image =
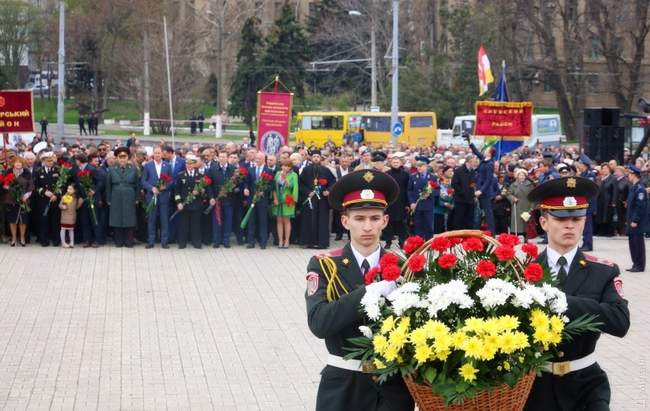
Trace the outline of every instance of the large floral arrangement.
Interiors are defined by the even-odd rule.
[[[380,260],[380,265],[366,274],[365,283],[382,280],[398,280],[398,288],[385,298],[368,291],[361,301],[362,309],[369,320],[368,325],[361,327],[362,337],[351,339],[352,348],[347,358],[358,358],[370,364],[380,381],[397,374],[407,376],[417,383],[427,385],[448,404],[461,402],[491,387],[514,385],[525,376],[540,370],[553,356],[553,351],[563,341],[579,333],[598,329],[593,317],[582,317],[571,322],[565,315],[567,304],[565,294],[555,287],[549,271],[536,262],[538,247],[532,243],[520,244],[516,235],[502,234],[495,239],[479,231],[465,230],[445,233],[426,242],[418,236],[407,239],[403,251],[397,254],[385,253]]]

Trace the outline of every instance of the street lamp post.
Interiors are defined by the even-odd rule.
[[[398,73],[399,55],[399,0],[393,0],[393,28],[392,51],[392,86],[391,109],[391,143],[395,148],[397,145],[397,136],[395,132],[395,126],[398,122],[398,97],[399,77]]]
[[[371,14],[370,18],[371,22],[371,56],[370,60],[371,70],[371,108],[377,107],[377,84],[376,61],[376,30],[375,25],[374,18]],[[363,16],[363,13],[357,10],[351,10],[347,13],[352,16]]]
[[[59,0],[59,39],[58,62],[58,82],[57,105],[57,136],[59,143],[64,137],[65,130],[64,119],[64,107],[65,85],[65,4],[63,0]]]

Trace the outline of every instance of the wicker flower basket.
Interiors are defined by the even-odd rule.
[[[430,385],[418,384],[409,376],[404,378],[406,384],[420,411],[522,411],[534,383],[535,373],[531,372],[518,381],[512,388],[505,384],[491,389],[482,391],[474,397],[467,399],[461,404],[446,405],[444,398],[434,393]],[[494,246],[498,246],[499,242],[495,239],[478,230],[458,230],[442,233],[437,236],[450,237],[476,237]],[[402,267],[406,280],[412,280],[414,275],[408,268],[408,258]],[[433,239],[430,239],[423,244],[412,256],[429,248]],[[515,274],[524,270],[521,264],[517,260]]]
[[[446,405],[444,399],[440,396],[433,393],[430,386],[415,383],[410,376],[404,378],[407,387],[415,401],[420,411],[521,411],[524,407],[530,392],[536,374],[531,372],[525,376],[512,388],[506,385],[487,390],[482,391],[474,397],[468,399],[462,404],[456,404]]]

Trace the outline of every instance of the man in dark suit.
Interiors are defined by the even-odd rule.
[[[107,177],[103,170],[97,168],[89,164],[88,156],[84,153],[80,153],[75,156],[76,165],[71,170],[72,177],[79,197],[84,200],[82,207],[79,208],[77,215],[77,222],[81,226],[84,244],[83,248],[93,247],[95,249],[103,236],[102,229],[98,221],[93,218],[93,213],[97,218],[97,208],[100,207],[103,200]],[[92,184],[90,189],[87,193],[81,184],[80,173],[86,170],[89,170],[92,180]]]
[[[388,225],[384,230],[382,236],[386,243],[386,248],[391,248],[393,237],[397,234],[399,247],[402,248],[408,232],[406,223],[409,206],[407,191],[407,187],[409,187],[409,174],[403,167],[401,158],[395,156],[390,159],[390,169],[386,172],[398,183],[399,189],[399,193],[394,203],[388,207],[387,212],[389,219]]]
[[[238,246],[246,243],[246,230],[241,229],[240,224],[244,214],[244,210],[246,203],[246,199],[243,194],[247,183],[247,181],[234,188],[233,193],[233,228],[237,241]],[[249,167],[243,163],[240,163],[239,153],[234,152],[229,154],[228,155],[228,162],[231,167],[235,168],[239,168],[248,172]]]
[[[185,159],[176,154],[174,148],[170,145],[164,145],[162,149],[163,149],[163,159],[167,161],[170,164],[172,172],[172,179],[176,182],[178,174],[186,169],[186,163]],[[176,241],[178,228],[178,223],[180,219],[174,219],[169,222],[169,242],[171,243]],[[174,209],[169,211],[173,213]],[[176,195],[173,192],[172,195]]]
[[[363,325],[365,316],[359,308],[361,299],[368,293],[386,296],[396,288],[395,282],[385,280],[364,285],[364,276],[370,269],[379,265],[380,258],[384,252],[380,245],[380,234],[389,221],[385,213],[386,207],[394,201],[399,191],[397,183],[387,174],[374,170],[362,170],[347,174],[338,181],[329,197],[331,207],[341,212],[342,223],[350,232],[351,240],[344,248],[311,258],[307,268],[307,288],[305,293],[308,325],[314,336],[324,339],[328,354],[327,364],[322,371],[315,407],[317,411],[361,410],[368,411],[390,410],[395,411],[412,411],[415,405],[400,375],[388,378],[383,384],[378,384],[370,374],[364,373],[359,360],[347,360],[343,358],[347,353],[348,339],[361,336],[359,326]]]
[[[60,214],[58,205],[58,201],[62,193],[55,193],[55,186],[59,176],[59,169],[54,163],[54,154],[51,152],[47,152],[41,155],[41,166],[35,169],[33,178],[37,204],[36,211],[38,219],[38,237],[39,241],[43,247],[49,246],[51,242],[54,246],[58,246],[60,242]],[[63,191],[67,190],[67,186],[62,188]]]
[[[475,170],[479,161],[475,156],[471,155],[466,157],[464,164],[460,166],[456,169],[452,178],[451,186],[454,191],[454,209],[452,213],[452,227],[454,230],[474,228],[474,220],[475,204],[477,195],[476,188],[476,174]]]
[[[626,270],[630,272],[645,272],[645,267],[646,259],[644,235],[648,226],[648,198],[645,185],[640,181],[641,175],[641,170],[631,164],[628,168],[630,172],[629,179],[632,184],[627,199],[626,229],[631,257],[633,263],[631,268]]]
[[[495,148],[491,147],[487,149],[485,154],[481,153],[470,141],[470,148],[480,161],[476,174],[476,181],[477,189],[476,193],[478,197],[480,207],[484,214],[488,229],[494,236],[496,233],[496,227],[493,206],[494,199],[498,193],[498,183],[495,174],[494,167],[495,161],[492,159],[496,152]],[[469,140],[469,135],[467,139]]]
[[[201,239],[201,217],[203,209],[203,199],[206,193],[195,191],[196,186],[204,176],[197,168],[198,158],[192,154],[186,155],[186,169],[179,173],[175,182],[175,194],[174,199],[176,204],[176,208],[181,213],[175,218],[179,218],[178,229],[178,248],[183,250],[186,246],[189,239],[192,243],[193,247],[198,249],[202,248]],[[191,193],[194,198],[188,202]]]
[[[266,157],[264,153],[259,152],[255,154],[255,165],[249,168],[248,173],[247,185],[244,191],[244,196],[250,201],[253,208],[247,228],[248,243],[247,248],[254,248],[256,236],[261,249],[265,249],[268,241],[268,222],[269,202],[273,188],[273,176],[271,171],[266,165]],[[252,202],[256,192],[256,186],[259,181],[266,178],[270,178],[269,182],[265,188],[263,193],[255,203]]]
[[[407,195],[411,213],[413,213],[413,228],[414,234],[419,236],[426,240],[433,236],[433,221],[434,197],[439,194],[439,189],[437,186],[436,176],[429,172],[428,163],[423,159],[419,159],[416,163],[417,173],[409,177]]]
[[[622,338],[629,329],[630,321],[627,301],[623,297],[622,282],[619,269],[616,265],[582,253],[578,246],[586,219],[589,201],[598,194],[598,186],[588,179],[579,177],[564,177],[551,180],[538,186],[529,193],[528,200],[539,204],[542,212],[539,222],[548,235],[548,246],[538,259],[541,264],[546,265],[557,282],[559,287],[566,295],[568,309],[565,314],[571,320],[587,315],[596,315],[602,332]],[[539,410],[609,410],[610,388],[607,376],[596,361],[595,350],[601,332],[590,332],[573,337],[572,341],[563,343],[550,363],[546,365],[540,376],[536,378],[525,408],[526,411]]]
[[[215,210],[212,214],[214,218],[212,228],[213,247],[218,248],[222,245],[226,248],[230,248],[230,238],[232,230],[233,218],[233,207],[236,201],[234,189],[223,198],[219,198],[220,191],[231,179],[236,171],[236,167],[228,163],[228,154],[224,151],[220,151],[218,157],[218,161],[210,170],[210,176],[212,180],[211,195],[211,199],[210,204],[214,206]],[[219,212],[219,218],[216,217]]]
[[[147,243],[146,248],[153,248],[156,239],[157,223],[160,223],[160,235],[162,248],[168,248],[169,237],[168,232],[171,193],[174,188],[171,165],[162,159],[162,148],[158,146],[153,149],[153,160],[144,164],[141,180],[145,193],[145,203],[147,207],[153,201],[154,195],[156,198],[155,203],[149,212],[147,219]],[[166,182],[167,178],[171,181]]]

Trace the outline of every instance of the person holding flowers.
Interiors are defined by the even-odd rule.
[[[24,161],[22,157],[15,156],[10,163],[12,167],[7,170],[3,177],[3,189],[9,192],[5,197],[6,207],[6,220],[8,221],[11,235],[11,240],[10,244],[13,248],[16,244],[18,234],[20,239],[20,246],[26,247],[26,230],[29,219],[29,214],[30,210],[29,203],[34,187],[31,173],[24,166]]]
[[[195,155],[190,153],[185,156],[185,163],[186,169],[178,173],[175,185],[175,195],[176,211],[171,218],[179,218],[178,233],[178,249],[185,249],[189,239],[194,248],[198,249],[202,248],[201,241],[201,217],[204,209],[203,204],[203,200],[207,194],[207,188],[210,185],[203,174],[197,169],[199,158]]]
[[[153,248],[156,239],[157,223],[160,223],[160,238],[162,248],[168,248],[169,236],[168,230],[169,224],[170,205],[171,193],[174,187],[171,165],[162,159],[162,147],[158,146],[153,149],[153,160],[144,164],[141,180],[141,184],[145,191],[145,202],[147,213],[147,243],[146,248]]]
[[[325,167],[322,163],[321,151],[317,149],[310,150],[311,164],[307,164],[299,175],[299,190],[301,206],[300,237],[299,241],[302,246],[311,248],[324,249],[329,246],[330,236],[330,226],[329,221],[330,207],[328,201],[329,191],[335,180],[334,176],[329,168]]]
[[[53,152],[47,151],[40,154],[41,166],[35,169],[34,174],[34,183],[36,194],[36,216],[38,220],[38,240],[43,247],[47,247],[51,243],[55,246],[59,246],[59,211],[57,204],[60,197],[63,193],[56,190],[57,182],[59,175],[59,168],[55,163],[55,156]]]
[[[74,184],[69,184],[64,195],[61,198],[58,208],[61,210],[60,215],[60,240],[62,248],[74,248],[74,229],[76,222],[77,211],[81,206],[84,200],[77,197],[75,186]],[[69,241],[66,243],[66,234],[67,234]]]
[[[428,162],[424,161],[424,158],[419,158],[416,163],[417,173],[411,176],[408,183],[408,189],[407,193],[414,224],[413,230],[414,234],[426,239],[432,237],[434,228],[433,223],[434,198],[439,196],[439,187],[436,176],[429,172]]]
[[[324,340],[328,351],[327,364],[322,371],[315,407],[317,411],[363,410],[368,411],[377,410],[410,411],[414,410],[414,403],[400,375],[389,377],[381,385],[361,365],[361,361],[343,359],[347,352],[344,347],[351,347],[348,338],[361,336],[360,326],[364,326],[364,316],[359,307],[363,297],[370,294],[386,297],[397,287],[395,281],[400,274],[396,255],[384,252],[380,245],[381,232],[388,224],[387,206],[394,202],[400,190],[396,181],[386,173],[373,170],[360,170],[345,175],[332,187],[329,199],[330,205],[341,212],[341,221],[345,229],[349,230],[351,241],[342,249],[312,257],[307,268],[307,285],[305,293],[308,325],[314,335]],[[365,278],[373,275],[383,266],[383,280],[366,284]]]
[[[599,332],[591,332],[577,336],[570,342],[563,343],[540,376],[536,378],[525,408],[526,411],[545,410],[608,410],[611,392],[607,374],[599,367],[595,351],[601,332],[620,337],[626,334],[630,325],[630,316],[627,302],[623,297],[623,288],[619,268],[614,264],[583,253],[577,248],[582,235],[590,200],[596,197],[599,190],[597,184],[588,179],[579,177],[564,177],[546,181],[528,193],[528,200],[539,204],[541,212],[540,224],[548,236],[548,247],[538,258],[538,262],[548,268],[559,287],[566,295],[568,307],[566,314],[570,321],[585,314],[594,314],[602,324]]]
[[[228,153],[223,150],[219,152],[216,164],[209,170],[209,174],[212,179],[211,196],[210,204],[214,206],[212,230],[213,248],[218,248],[222,245],[226,248],[230,248],[230,238],[233,226],[233,217],[236,200],[237,190],[241,191],[241,188],[248,174],[248,168],[228,164]]]
[[[278,248],[288,248],[291,234],[291,219],[295,217],[295,207],[298,196],[298,176],[293,170],[293,164],[291,160],[286,159],[281,162],[281,170],[275,175],[275,189],[273,193],[273,213],[276,217],[277,230],[279,242]]]
[[[79,197],[84,199],[83,205],[78,211],[78,218],[82,231],[82,235],[84,243],[83,248],[91,247],[96,248],[102,237],[102,230],[97,219],[96,207],[98,207],[106,187],[106,175],[100,170],[89,164],[88,156],[84,153],[79,153],[75,155],[75,165],[71,171],[72,179],[76,186],[76,191]]]
[[[247,237],[248,243],[247,248],[254,248],[256,239],[261,249],[265,249],[268,241],[268,222],[269,204],[273,189],[273,175],[271,170],[266,165],[266,155],[261,152],[256,152],[254,159],[254,165],[248,169],[248,177],[244,191],[244,195],[250,202],[249,208],[241,222],[242,229],[247,227]]]
[[[113,227],[114,233],[114,238],[116,247],[124,247],[131,248],[134,244],[134,229],[136,226],[136,204],[137,198],[140,188],[140,184],[138,172],[135,166],[129,162],[129,150],[125,147],[121,147],[113,151],[117,160],[117,165],[109,169],[106,187],[106,196],[108,204],[110,208],[109,221],[109,226]]]

